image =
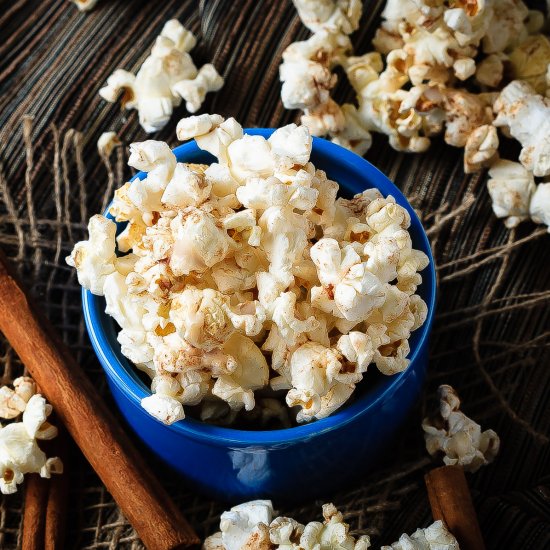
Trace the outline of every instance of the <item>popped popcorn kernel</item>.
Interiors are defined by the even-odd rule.
[[[350,199],[337,198],[338,184],[311,163],[312,137],[307,127],[291,124],[277,130],[268,138],[244,134],[238,122],[215,115],[195,115],[179,121],[177,133],[183,139],[195,138],[199,147],[218,157],[210,166],[180,163],[166,143],[152,140],[131,144],[129,164],[147,174],[117,189],[110,213],[114,220],[96,215],[90,221],[90,239],[77,244],[67,262],[76,268],[80,284],[106,299],[106,312],[119,326],[118,340],[123,354],[151,379],[151,394],[142,400],[142,408],[166,425],[184,419],[188,410],[206,420],[229,423],[248,416],[265,423],[273,420],[305,422],[326,417],[347,403],[372,364],[389,376],[408,367],[409,337],[427,318],[427,306],[415,292],[423,277],[418,273],[429,264],[426,255],[413,248],[409,233],[410,215],[391,197],[370,188]],[[21,396],[7,391],[2,397],[6,414],[16,414],[25,406]],[[173,39],[187,44],[186,34]],[[263,541],[264,530],[253,533]],[[117,235],[116,222],[125,223]]]

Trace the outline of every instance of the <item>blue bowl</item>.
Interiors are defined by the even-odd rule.
[[[188,417],[167,427],[141,409],[140,400],[150,394],[150,390],[140,379],[136,368],[121,354],[114,323],[105,313],[105,300],[84,290],[82,295],[85,321],[93,347],[106,374],[111,391],[122,414],[139,439],[156,455],[186,479],[194,488],[216,498],[232,502],[263,498],[292,501],[312,499],[328,495],[368,472],[382,456],[419,396],[425,377],[428,359],[428,337],[432,324],[436,291],[434,263],[429,242],[418,217],[403,195],[385,175],[361,157],[337,145],[319,138],[314,138],[311,159],[315,166],[326,171],[328,177],[338,182],[345,197],[376,186],[385,196],[391,194],[411,215],[410,231],[414,247],[425,252],[431,260],[423,275],[423,282],[418,291],[428,306],[428,316],[423,326],[414,332],[410,340],[410,365],[406,371],[390,377],[374,376],[375,366],[362,384],[367,386],[354,401],[327,418],[287,429],[256,431],[247,431],[209,425]],[[173,150],[179,162],[211,163],[214,157],[201,150],[193,140]],[[273,129],[248,129],[245,133],[269,137]],[[136,177],[143,179],[146,175],[140,172]]]

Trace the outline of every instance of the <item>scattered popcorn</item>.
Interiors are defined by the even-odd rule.
[[[25,409],[29,400],[36,392],[36,386],[34,382],[31,378],[23,376],[14,380],[12,389],[7,386],[0,387],[0,417],[6,419],[12,419],[20,415]]]
[[[102,133],[98,140],[97,145],[98,151],[100,155],[108,158],[116,147],[119,147],[122,143],[115,132],[111,131]]]
[[[499,141],[496,128],[491,125],[483,125],[477,127],[468,137],[465,145],[464,160],[464,173],[470,173],[477,172],[483,167],[489,165],[494,161],[498,154]]]
[[[488,190],[491,197],[493,210],[496,216],[500,218],[506,218],[505,225],[510,228],[517,226],[520,222],[528,218],[530,201],[536,187],[534,181],[533,175],[519,163],[501,159],[494,163],[489,172],[490,179],[487,184]]]
[[[432,136],[443,134],[448,145],[464,148],[464,171],[469,174],[494,165],[499,173],[503,165],[499,155],[499,127],[504,136],[516,138],[523,147],[518,161],[535,177],[550,176],[550,40],[540,32],[544,24],[544,13],[529,9],[519,0],[457,2],[396,0],[387,0],[380,25],[373,40],[374,51],[355,57],[348,35],[357,29],[361,16],[362,2],[329,0],[321,2],[293,0],[302,22],[314,33],[308,40],[291,44],[285,51],[280,69],[281,97],[285,108],[303,110],[302,124],[308,126],[313,135],[326,136],[334,142],[362,155],[371,147],[373,131],[387,135],[391,146],[398,151],[419,153],[428,150]],[[510,228],[528,217],[531,185],[519,189],[517,179],[512,184],[499,178],[491,180],[489,187],[495,211]],[[356,93],[357,106],[350,104],[339,105],[329,96],[337,77],[333,70],[340,65]]]
[[[223,513],[220,519],[220,532],[208,537],[203,544],[203,550],[368,550],[371,540],[365,535],[356,538],[349,534],[349,525],[343,521],[343,516],[333,504],[326,504],[322,506],[324,522],[311,522],[304,526],[291,518],[281,516],[273,519],[274,512],[271,501],[258,500],[238,505]],[[431,537],[435,540],[436,533]],[[449,550],[456,548],[448,546]]]
[[[292,0],[305,26],[313,32],[323,29],[328,29],[334,32],[342,31],[346,34],[350,34],[357,29],[362,12],[362,5],[360,0],[321,0],[317,1],[305,0]]]
[[[183,80],[174,84],[172,88],[175,93],[181,96],[186,103],[186,108],[188,112],[193,113],[199,110],[206,97],[206,93],[219,91],[223,87],[224,81],[222,77],[218,74],[215,68],[212,64],[206,64],[201,67],[194,79],[190,80]]]
[[[109,211],[116,221],[128,224],[116,237],[116,223],[100,215],[90,219],[90,240],[77,243],[67,262],[76,268],[80,284],[106,299],[106,311],[120,326],[118,337],[122,353],[151,377],[152,394],[141,401],[144,409],[166,425],[184,418],[186,407],[200,405],[200,417],[209,421],[231,422],[239,411],[253,411],[264,422],[280,417],[288,425],[288,417],[280,412],[290,407],[297,423],[327,417],[348,401],[371,364],[388,376],[408,368],[409,336],[426,320],[427,306],[415,293],[429,260],[423,252],[413,249],[409,233],[410,215],[389,196],[385,199],[377,190],[369,189],[351,199],[335,198],[339,187],[310,162],[312,139],[306,127],[291,124],[277,130],[268,138],[244,134],[235,119],[224,120],[220,115],[197,115],[179,121],[177,135],[185,140],[195,136],[199,147],[217,156],[218,162],[208,166],[179,163],[166,143],[151,140],[130,145],[129,165],[148,174],[118,189]],[[115,250],[128,254],[117,257]]]
[[[52,473],[59,474],[64,470],[60,458],[48,458],[38,445],[38,440],[48,440],[54,438],[57,434],[57,429],[48,422],[47,417],[52,413],[52,408],[40,394],[36,394],[36,385],[33,380],[28,377],[20,377],[13,381],[13,390],[7,386],[0,387],[0,414],[2,418],[13,420],[22,415],[20,421],[10,423],[6,425],[0,425],[0,491],[4,494],[10,494],[17,491],[17,485],[23,481],[25,473],[38,473],[42,477],[49,478]]]
[[[438,390],[438,396],[440,400],[440,416],[431,419],[427,418],[423,420],[422,427],[425,433],[426,447],[431,456],[435,456],[443,452],[443,462],[447,465],[460,465],[467,471],[475,472],[481,467],[493,461],[499,451],[500,441],[498,435],[492,430],[481,431],[481,427],[459,410],[460,406],[460,400],[454,389],[447,385],[441,385]]]
[[[494,104],[494,109],[497,116],[493,124],[498,127],[505,127],[513,138],[518,140],[523,147],[518,160],[537,177],[550,175],[550,104],[543,96],[537,95],[529,83],[515,80],[505,87]]]
[[[550,233],[550,183],[540,183],[537,187],[532,196],[529,208],[529,213],[532,219],[536,223],[541,223],[547,226]]]
[[[102,293],[105,282],[107,276],[115,271],[116,256],[115,251],[115,241],[116,227],[115,223],[99,215],[94,215],[88,223],[89,240],[77,243],[67,261],[69,265],[77,269],[78,279],[80,284],[94,293]]]
[[[453,535],[449,532],[443,522],[440,519],[425,529],[420,528],[410,536],[403,534],[398,541],[389,546],[382,546],[381,550],[459,550],[459,546],[457,541]]]
[[[545,95],[547,87],[546,77],[550,60],[550,40],[545,36],[541,34],[536,34],[528,38],[519,44],[510,54],[507,61],[511,71],[511,75],[513,79],[527,82],[534,90],[538,94]]]
[[[108,78],[105,86],[99,90],[100,96],[107,101],[115,103],[121,94],[121,103],[124,108],[138,110],[140,124],[147,133],[155,132],[163,128],[169,121],[174,108],[180,105],[182,98],[186,103],[186,107],[189,112],[196,112],[204,101],[206,93],[220,90],[224,82],[213,65],[207,64],[197,70],[189,53],[196,43],[196,37],[173,18],[167,22],[153,45],[150,55],[143,63],[136,75],[124,70],[118,69]]]

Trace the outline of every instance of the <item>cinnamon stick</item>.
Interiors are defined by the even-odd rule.
[[[44,550],[61,550],[65,547],[66,529],[66,519],[68,506],[69,486],[69,473],[70,467],[68,457],[68,435],[62,426],[58,426],[59,433],[54,442],[54,450],[53,454],[60,457],[63,463],[63,474],[52,476],[50,482],[45,517]]]
[[[43,550],[44,546],[44,532],[46,516],[46,510],[49,488],[49,480],[42,478],[37,474],[29,474],[25,480],[25,493],[23,517],[22,550]]]
[[[442,520],[457,540],[461,550],[486,550],[464,472],[460,466],[443,466],[430,471],[425,477],[428,494],[434,520]]]
[[[144,459],[134,446],[126,432],[109,410],[93,385],[46,319],[34,310],[4,255],[0,251],[0,328],[35,380],[65,426],[144,543],[150,550],[167,550],[190,547],[199,544],[198,537],[169,496],[152,474]]]

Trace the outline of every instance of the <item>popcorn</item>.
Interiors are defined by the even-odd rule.
[[[444,523],[440,519],[424,529],[419,529],[410,536],[403,534],[398,541],[389,546],[382,546],[381,550],[459,550],[459,545],[456,539],[447,529]]]
[[[322,506],[324,522],[311,522],[304,526],[291,518],[281,516],[272,519],[274,513],[271,501],[252,501],[234,507],[229,511],[223,513],[220,520],[221,531],[207,538],[204,543],[203,550],[318,550],[368,550],[371,540],[365,535],[356,538],[349,534],[349,525],[343,521],[343,516],[333,504],[326,504]]]
[[[485,100],[479,96],[469,93],[464,90],[457,90],[447,89],[444,95],[443,103],[447,119],[445,134],[445,142],[456,147],[465,147],[469,137],[475,129],[483,125],[490,124],[493,118],[490,106],[488,106]]]
[[[172,91],[182,97],[185,102],[187,111],[193,113],[199,110],[206,97],[206,93],[219,91],[223,86],[224,80],[217,72],[215,68],[212,64],[204,64],[193,79],[182,80],[176,83],[172,87]]]
[[[97,3],[98,0],[72,0],[79,10],[84,12],[89,11],[93,9]]]
[[[242,548],[263,548],[260,544],[259,538],[267,539],[269,538],[265,530],[257,530],[260,525],[266,526],[270,524],[273,516],[273,507],[271,501],[265,500],[256,500],[233,507],[230,511],[223,513],[220,519],[221,538],[222,548],[229,550],[242,550]],[[208,548],[208,538],[205,544],[205,548]],[[256,542],[257,546],[252,546],[252,541]]]
[[[505,225],[510,228],[517,226],[520,222],[528,218],[531,197],[535,191],[535,185],[533,175],[520,164],[503,159],[495,162],[489,171],[490,178],[487,184],[488,191],[491,197],[493,211],[498,218],[506,218]]]
[[[176,130],[178,138],[183,141],[194,138],[200,148],[207,151],[218,158],[221,165],[227,164],[227,148],[234,141],[243,137],[242,127],[232,118],[225,120],[219,115],[201,115],[182,119],[178,123]]]
[[[425,433],[426,447],[429,453],[433,456],[439,453],[444,453],[443,462],[447,465],[460,465],[467,471],[475,472],[482,466],[492,462],[498,453],[500,444],[499,436],[492,430],[481,431],[481,427],[459,410],[460,406],[460,401],[454,389],[447,385],[441,385],[438,390],[438,396],[440,400],[440,418],[431,419],[425,418],[421,426]]]
[[[443,133],[447,144],[464,148],[464,172],[468,174],[499,163],[499,127],[506,137],[512,137],[520,142],[522,149],[519,160],[536,178],[550,175],[549,115],[550,79],[550,40],[540,32],[544,24],[544,13],[529,8],[519,0],[451,2],[426,2],[422,0],[388,0],[382,14],[382,21],[373,41],[375,50],[355,57],[348,35],[356,29],[361,16],[361,3],[330,0],[319,2],[295,0],[294,4],[302,21],[314,34],[307,40],[293,43],[285,50],[280,68],[281,98],[286,109],[302,109],[301,121],[314,135],[327,137],[336,143],[362,155],[371,147],[373,131],[387,135],[390,145],[397,151],[420,153],[428,150],[433,136]],[[512,227],[527,216],[525,204],[530,196],[522,196],[518,207],[510,206],[511,189],[498,187],[494,191],[496,208]],[[356,93],[357,107],[351,104],[339,105],[330,96],[338,78],[333,70],[341,66]],[[416,276],[413,274],[401,283],[403,289],[414,294]],[[327,236],[336,236],[341,224],[334,224]],[[520,214],[506,213],[510,209],[522,210]],[[515,80],[499,90],[510,77]]]
[[[237,365],[234,371],[229,375],[219,377],[213,387],[212,393],[227,402],[232,409],[240,409],[243,405],[246,410],[252,410],[255,404],[253,391],[265,387],[269,380],[269,368],[266,360],[261,351],[252,340],[238,333],[234,333],[228,341],[223,345],[223,351],[235,360]]]
[[[0,491],[4,494],[10,494],[17,491],[17,485],[23,481],[25,473],[38,473],[42,477],[50,478],[52,474],[63,473],[63,465],[58,457],[48,458],[38,445],[37,440],[48,440],[54,438],[57,434],[57,429],[47,421],[47,417],[52,413],[52,408],[40,394],[36,394],[36,386],[32,379],[25,377],[20,377],[14,381],[14,391],[5,386],[0,389],[0,409],[2,418],[15,419],[22,413],[21,421],[11,423],[0,427]]]
[[[104,157],[109,158],[111,154],[114,149],[122,144],[122,143],[115,132],[103,132],[98,140],[97,145],[99,154]]]
[[[491,54],[486,57],[477,65],[475,76],[476,80],[482,85],[492,88],[496,88],[500,83],[502,81],[504,69],[504,61],[506,60],[506,56],[495,54]]]
[[[368,268],[350,244],[341,249],[337,241],[333,239],[320,239],[311,249],[310,253],[313,261],[317,267],[318,276],[323,286],[312,288],[311,293],[312,304],[323,311],[351,321],[358,321],[368,317],[372,310],[382,305],[384,295],[381,282]]]
[[[188,206],[198,206],[207,200],[210,196],[212,188],[211,182],[206,179],[204,174],[180,163],[175,166],[175,168],[171,179],[164,190],[160,201],[170,207],[180,208],[184,208]]]
[[[174,398],[166,395],[156,393],[141,400],[141,405],[145,411],[158,420],[167,425],[169,425],[185,417],[184,410],[182,404]]]
[[[544,98],[536,93],[528,83],[520,81],[513,81],[504,88],[494,105],[494,109],[497,116],[494,122],[494,126],[507,128],[511,135],[519,141],[522,146],[519,160],[527,170],[532,171],[535,176],[546,176],[550,174],[550,106]]]
[[[465,144],[464,161],[464,173],[478,172],[482,167],[489,165],[494,160],[498,153],[499,140],[496,129],[493,125],[483,125],[476,128],[469,136]]]
[[[5,385],[0,388],[0,417],[6,419],[13,419],[20,415],[25,409],[29,400],[36,392],[36,386],[33,380],[28,377],[19,377],[13,381],[14,390]]]
[[[67,262],[76,267],[80,283],[105,298],[106,312],[118,323],[121,352],[151,379],[151,394],[142,400],[143,409],[165,425],[184,419],[188,406],[201,405],[199,415],[208,421],[233,422],[238,414],[264,422],[279,418],[288,425],[288,407],[294,407],[292,419],[301,422],[327,417],[347,402],[372,363],[386,375],[406,369],[410,333],[423,324],[428,307],[415,293],[429,259],[413,247],[409,233],[410,215],[390,197],[384,198],[376,189],[369,189],[351,199],[337,198],[338,186],[310,162],[312,138],[306,127],[292,124],[275,131],[269,139],[245,134],[234,119],[225,120],[218,115],[198,115],[181,120],[177,130],[179,137],[195,137],[200,148],[217,155],[219,161],[209,166],[179,163],[167,144],[152,140],[131,144],[129,165],[148,173],[117,190],[110,212],[117,222],[128,223],[115,240],[116,224],[100,215],[90,220],[90,240],[78,243]],[[12,391],[4,395],[6,414],[16,414],[24,405]],[[171,29],[175,43],[186,43],[187,37]]]
[[[170,223],[170,228],[174,238],[174,243],[169,263],[172,273],[177,276],[188,275],[192,272],[202,272],[218,263],[226,257],[233,245],[232,241],[225,231],[217,225],[215,216],[200,209],[190,206],[176,216]]]
[[[180,105],[182,99],[186,100],[186,107],[189,112],[197,112],[209,91],[217,91],[223,86],[224,80],[210,63],[197,70],[188,52],[195,46],[196,40],[193,34],[182,26],[176,19],[168,21],[154,43],[149,56],[143,63],[136,75],[124,70],[118,69],[108,78],[105,86],[99,90],[100,96],[107,101],[115,103],[122,92],[121,104],[123,108],[138,110],[140,124],[147,133],[155,132],[163,128],[169,121],[174,108]]]
[[[507,60],[511,70],[511,77],[515,80],[520,80],[526,82],[531,85],[537,94],[545,95],[547,87],[546,76],[550,60],[550,40],[545,36],[541,34],[537,34],[528,38],[519,44],[509,55]]]
[[[362,6],[360,0],[325,0],[317,2],[313,2],[306,0],[292,0],[303,23],[313,32],[323,29],[327,29],[333,32],[342,32],[345,34],[350,34],[357,29],[362,10]]]
[[[542,223],[549,227],[549,233],[550,231],[550,183],[541,183],[536,188],[531,198],[529,209],[529,213],[532,220],[536,223]]]
[[[82,241],[76,244],[70,256],[66,258],[68,265],[76,268],[79,282],[82,286],[97,295],[103,295],[103,287],[107,276],[115,271],[115,242],[116,224],[101,215],[93,215],[88,224],[89,241]]]

